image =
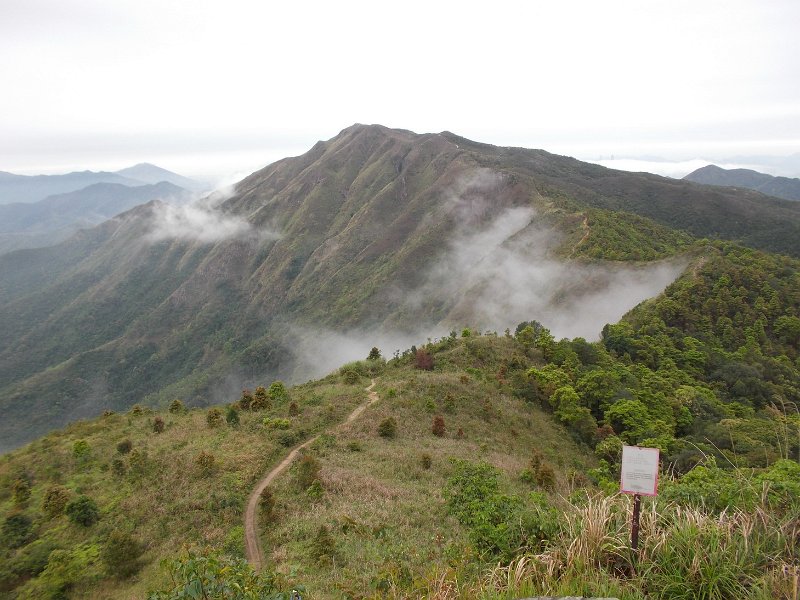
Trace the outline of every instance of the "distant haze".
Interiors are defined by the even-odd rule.
[[[796,0],[699,2],[689,0],[521,2],[473,3],[406,1],[402,5],[348,0],[332,3],[262,3],[243,0],[123,0],[6,0],[0,4],[0,55],[11,58],[0,62],[0,170],[23,173],[62,173],[76,168],[115,169],[146,160],[194,178],[226,180],[307,148],[355,122],[375,123],[422,132],[456,131],[466,137],[499,145],[539,148],[584,159],[606,156],[660,156],[671,160],[718,159],[740,155],[787,155],[800,152],[800,38],[800,4]]]

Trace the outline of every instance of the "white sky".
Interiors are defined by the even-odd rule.
[[[796,0],[683,0],[476,2],[377,2],[280,2],[233,0],[0,0],[0,170],[23,173],[67,171],[74,168],[115,169],[146,160],[191,176],[223,177],[247,173],[283,156],[297,154],[355,122],[376,123],[422,132],[448,130],[483,142],[539,148],[590,159],[651,155],[676,160],[753,155],[785,155],[800,152],[800,3]]]

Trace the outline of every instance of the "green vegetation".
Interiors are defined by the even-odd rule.
[[[800,512],[800,261],[720,241],[694,240],[682,231],[734,239],[798,254],[795,209],[732,197],[728,220],[712,207],[722,192],[702,192],[681,212],[685,184],[611,172],[546,154],[452,145],[450,134],[432,137],[402,166],[405,203],[396,202],[399,151],[410,147],[397,137],[367,145],[381,158],[369,159],[350,147],[336,146],[360,166],[314,171],[314,181],[287,176],[304,195],[300,199],[271,173],[254,177],[251,194],[230,200],[231,211],[252,209],[252,222],[279,226],[286,235],[253,249],[164,243],[132,258],[127,242],[142,237],[135,225],[85,234],[110,259],[86,250],[80,269],[0,306],[0,339],[20,339],[32,353],[18,356],[0,349],[4,417],[26,424],[16,441],[43,424],[51,425],[84,400],[101,396],[110,402],[102,417],[71,425],[0,457],[0,597],[37,598],[182,598],[231,592],[233,598],[279,597],[301,580],[314,598],[505,598],[542,594],[605,595],[630,600],[664,598],[796,598],[800,564],[796,529]],[[452,221],[430,219],[440,195],[441,163],[460,171],[480,165],[501,170],[497,206],[521,206],[530,193],[543,219],[565,234],[558,253],[576,260],[641,261],[680,255],[690,266],[666,291],[603,329],[601,341],[558,339],[534,315],[504,336],[467,327],[385,359],[378,349],[318,381],[290,388],[273,378],[297,350],[287,345],[277,316],[342,327],[359,323],[420,323],[445,317],[448,303],[423,299],[412,315],[386,297],[387,285],[417,286],[420,268],[448,243]],[[628,552],[629,498],[615,495],[623,444],[659,447],[663,463],[660,496],[646,501],[639,557]],[[256,482],[294,447],[319,434],[284,475],[274,480],[260,498],[260,533],[268,565],[258,576],[243,564],[242,510]],[[232,370],[253,387],[217,406],[204,406]],[[368,398],[364,388],[372,378],[380,399],[351,422],[345,418]],[[44,252],[34,253],[44,273],[50,273]]]
[[[200,554],[189,552],[180,558],[166,562],[165,567],[170,573],[171,585],[157,591],[152,592],[147,596],[148,600],[192,600],[200,598],[218,598],[228,600],[287,600],[292,589],[305,590],[301,587],[293,587],[283,580],[270,574],[256,574],[244,560],[218,556],[208,552]]]
[[[239,410],[239,426],[230,425],[225,419],[213,429],[206,426],[206,409],[130,414],[114,414],[75,424],[0,458],[0,598],[116,598],[145,597],[150,590],[170,591],[170,568],[162,569],[161,560],[172,561],[188,548],[194,557],[203,556],[208,546],[221,567],[242,558],[242,537],[230,537],[241,526],[243,506],[257,479],[287,453],[280,436],[290,432],[299,442],[329,426],[331,420],[343,419],[363,398],[363,391],[333,382],[320,382],[291,389],[291,396],[303,413],[303,424],[291,424],[288,431],[263,426],[263,417],[284,418],[273,412]],[[154,433],[152,423],[158,416],[166,423],[162,432]],[[276,499],[276,511],[280,511],[280,499]]]

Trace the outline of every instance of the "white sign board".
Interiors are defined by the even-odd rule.
[[[621,470],[621,481],[620,492],[625,493],[655,496],[657,488],[659,460],[659,450],[655,448],[643,448],[635,446],[623,446]]]

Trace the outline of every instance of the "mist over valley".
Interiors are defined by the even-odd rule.
[[[275,379],[297,382],[320,376],[377,345],[388,355],[464,327],[502,332],[523,321],[538,320],[557,337],[597,339],[605,323],[614,323],[637,304],[662,292],[695,259],[681,251],[691,238],[675,232],[692,214],[689,232],[740,239],[737,214],[748,216],[745,242],[797,252],[800,206],[749,196],[750,192],[698,186],[648,175],[619,172],[535,150],[502,148],[476,143],[449,133],[421,134],[357,124],[299,157],[281,160],[245,178],[231,189],[188,202],[167,204],[157,201],[138,206],[55,246],[0,256],[0,384],[10,417],[2,427],[5,449],[57,425],[141,402],[158,405],[180,396],[192,405],[225,402],[239,389]],[[37,406],[34,416],[20,419],[16,406]],[[606,236],[620,236],[615,248],[600,250]]]

